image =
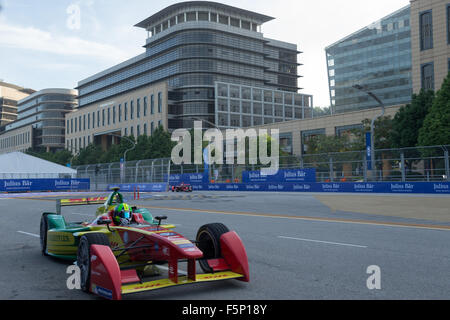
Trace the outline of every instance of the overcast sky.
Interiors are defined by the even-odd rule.
[[[142,53],[146,35],[145,30],[132,26],[160,10],[179,1],[167,0],[29,0],[0,0],[3,9],[0,13],[0,80],[39,90],[52,87],[74,88],[79,81],[116,64]],[[325,47],[350,34],[409,4],[409,0],[379,0],[375,1],[359,0],[227,0],[223,3],[275,17],[276,19],[263,25],[262,30],[266,37],[297,44],[298,50],[303,52],[299,57],[299,62],[304,65],[299,68],[301,93],[314,94],[314,106],[329,106],[329,99],[325,58]],[[80,9],[80,24],[73,18],[76,8]]]

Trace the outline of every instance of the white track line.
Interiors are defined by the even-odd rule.
[[[278,236],[278,238],[294,240],[310,242],[322,243],[327,244],[337,245],[344,246],[356,247],[363,248],[367,248],[367,246],[351,244],[334,242],[324,241],[308,239],[299,238],[282,236]]]
[[[34,237],[40,238],[40,236],[36,234],[26,232],[22,231],[16,231],[19,233],[27,235]]]

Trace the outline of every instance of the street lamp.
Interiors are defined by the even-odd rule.
[[[124,153],[124,164],[126,161],[126,154],[130,151],[136,148],[136,142],[125,136],[116,135],[112,134],[108,134],[108,135],[113,137],[122,138],[132,143],[134,145],[131,148],[127,149]]]
[[[375,145],[374,128],[374,124],[377,119],[385,115],[385,107],[383,103],[373,92],[365,90],[361,85],[355,84],[357,85],[353,85],[353,89],[354,88],[361,91],[365,93],[371,97],[376,101],[377,101],[379,105],[381,108],[381,114],[377,115],[372,119],[371,124],[371,148],[370,152],[371,162],[371,169],[375,171],[374,178],[376,178],[375,159]]]
[[[123,162],[123,166],[125,169],[126,165],[126,156],[128,152],[136,148],[136,142],[125,136],[123,136],[112,134],[107,134],[110,136],[119,138],[123,138],[132,143],[133,145],[132,147],[128,149],[124,152]],[[121,175],[121,182],[123,178],[122,172]]]

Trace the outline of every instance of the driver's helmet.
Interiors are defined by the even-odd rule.
[[[118,225],[129,224],[131,220],[131,211],[129,205],[125,203],[122,203],[115,206],[113,216],[114,223]]]

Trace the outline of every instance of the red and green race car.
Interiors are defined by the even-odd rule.
[[[181,184],[177,185],[173,185],[171,188],[172,192],[192,192],[193,190],[192,186],[190,184],[186,184],[182,182]]]
[[[97,216],[91,223],[68,223],[60,213],[42,213],[40,227],[40,242],[43,255],[75,261],[80,270],[81,278],[81,289],[86,292],[91,292],[108,299],[121,299],[122,295],[186,284],[231,279],[249,282],[249,269],[246,251],[240,238],[235,231],[231,231],[224,225],[220,223],[205,224],[198,229],[196,239],[191,241],[173,230],[175,226],[161,223],[167,216],[153,217],[147,209],[132,207],[129,225],[115,225],[112,208],[124,201],[117,188],[106,198],[71,199],[58,201],[59,206],[93,204],[105,201],[97,211]],[[158,266],[168,264],[168,278],[157,277],[160,271]],[[183,261],[187,262],[187,275],[179,274],[178,264]],[[197,261],[204,273],[198,273],[195,265]]]

